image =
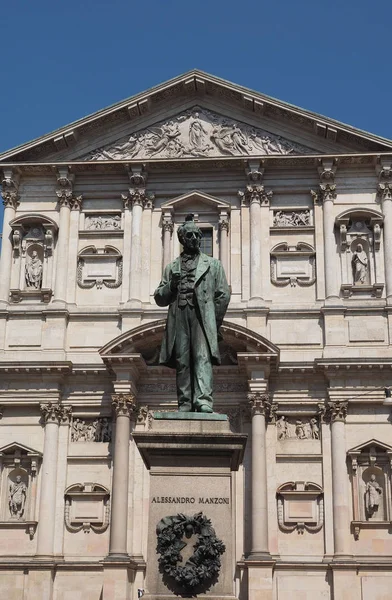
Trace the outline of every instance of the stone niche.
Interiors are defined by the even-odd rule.
[[[283,484],[278,488],[277,493],[278,522],[281,530],[288,533],[297,530],[298,534],[302,534],[306,531],[316,533],[322,529],[324,518],[324,505],[322,488],[318,485],[311,482],[297,481]]]
[[[355,540],[359,539],[360,530],[366,528],[374,529],[381,528],[390,528],[392,524],[391,481],[392,447],[376,440],[371,440],[348,451],[348,456],[351,469],[351,478],[353,505],[353,520],[351,524]]]
[[[18,443],[12,443],[0,449],[1,482],[0,513],[0,528],[24,528],[32,540],[37,527],[36,512],[37,488],[37,472],[42,458],[42,454],[30,448]]]
[[[53,291],[54,267],[54,259],[53,255],[57,232],[57,224],[47,217],[33,214],[19,217],[10,222],[12,229],[13,259],[13,269],[11,274],[10,291],[10,302],[17,302],[30,300],[35,302],[40,301],[46,303],[50,301]]]
[[[83,529],[84,533],[89,533],[91,529],[96,533],[102,533],[108,529],[110,513],[110,494],[108,489],[102,485],[95,483],[77,483],[68,487],[65,492],[65,506],[64,519],[67,529],[71,532],[76,533]]]
[[[282,242],[274,247],[271,251],[270,263],[271,277],[271,282],[276,286],[283,287],[289,285],[292,287],[300,286],[305,287],[313,285],[316,280],[316,275],[315,252],[312,246],[304,242],[298,242],[295,246],[291,246],[286,242]]]
[[[374,210],[352,210],[346,211],[336,218],[336,223],[341,269],[341,290],[343,297],[348,298],[352,296],[358,296],[381,297],[384,286],[384,275],[382,255],[382,232],[383,216]]]
[[[119,250],[111,246],[106,246],[102,248],[98,248],[94,246],[88,246],[81,251],[78,256],[77,269],[77,283],[80,288],[85,289],[92,289],[95,285],[98,290],[104,286],[108,288],[117,288],[121,286],[122,282],[123,259]]]

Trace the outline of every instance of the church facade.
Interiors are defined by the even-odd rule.
[[[392,338],[392,142],[200,72],[192,71],[0,156],[4,218],[0,271],[0,595],[13,600],[41,599],[132,600],[142,596],[167,600],[179,594],[164,583],[158,569],[156,531],[160,518],[203,512],[225,544],[218,575],[198,596],[247,600],[382,600],[389,597],[392,581],[392,431],[391,426]],[[214,368],[214,410],[220,417],[218,430],[202,431],[206,463],[176,461],[195,440],[179,444],[175,430],[159,437],[161,417],[177,408],[175,372],[158,364],[167,310],[156,305],[153,297],[164,267],[182,251],[176,233],[189,212],[203,232],[202,251],[222,261],[231,290],[231,301],[222,328],[221,365]],[[226,450],[222,447],[219,427],[225,427]],[[148,441],[157,430],[153,449]]]

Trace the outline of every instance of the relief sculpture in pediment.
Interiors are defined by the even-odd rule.
[[[188,158],[229,156],[282,155],[303,153],[307,154],[315,152],[301,145],[272,134],[266,131],[216,114],[207,110],[196,107],[182,114],[121,139],[114,144],[100,148],[89,153],[85,160],[116,160],[158,158]]]

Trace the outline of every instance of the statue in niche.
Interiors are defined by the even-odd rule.
[[[42,262],[40,259],[36,250],[33,250],[31,256],[30,260],[26,263],[25,270],[25,275],[26,287],[32,289],[41,289],[42,284],[43,266]]]
[[[9,506],[11,517],[21,519],[23,515],[25,507],[27,492],[27,485],[23,481],[21,475],[17,475],[14,482],[11,483],[9,489]]]
[[[378,483],[376,479],[376,475],[373,473],[370,478],[366,485],[365,498],[365,505],[368,518],[374,516],[378,509],[381,502],[383,491],[382,487]]]
[[[209,413],[213,413],[213,366],[221,363],[218,345],[220,338],[219,331],[230,300],[230,291],[221,262],[200,252],[202,232],[193,220],[193,215],[188,215],[184,223],[178,230],[178,238],[184,249],[181,255],[166,267],[161,281],[153,296],[158,306],[169,306],[166,329],[160,352],[160,364],[175,368],[179,411]]]
[[[277,429],[277,434],[278,440],[286,439],[289,435],[288,428],[288,424],[285,418],[286,417],[282,415],[277,421],[276,423]]]
[[[366,283],[368,271],[368,259],[366,253],[363,248],[363,244],[358,244],[352,258],[353,274],[354,284],[358,283],[362,284]]]

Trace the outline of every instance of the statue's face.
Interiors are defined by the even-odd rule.
[[[371,477],[371,481],[375,481],[375,479],[376,479],[374,474],[372,474]]]
[[[358,244],[357,247],[357,252],[362,252],[363,248],[361,244]]]
[[[202,235],[198,227],[194,223],[190,223],[183,226],[182,238],[183,244],[185,251],[192,253],[196,252],[200,249],[201,239]]]
[[[17,476],[16,477],[16,483],[20,483],[21,481],[21,476],[19,475]]]
[[[32,257],[33,259],[37,257],[37,252],[35,251],[32,252]]]

